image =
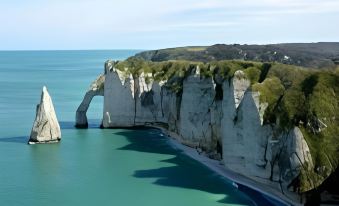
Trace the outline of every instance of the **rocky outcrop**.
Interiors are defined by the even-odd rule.
[[[61,132],[60,128],[55,112],[51,97],[50,96],[48,92],[46,87],[44,86],[42,90],[40,104],[37,105],[36,111],[36,115],[31,132],[30,138],[28,143],[30,144],[41,143],[50,143],[57,142],[61,140]]]
[[[135,89],[133,77],[130,75],[125,75],[119,71],[114,68],[115,62],[107,61],[105,64],[105,75],[106,77],[104,87],[104,104],[103,123],[103,127],[107,128],[118,127],[127,127],[134,126],[135,124],[136,103],[134,99],[135,95]],[[111,103],[114,102],[114,104]]]
[[[280,152],[279,162],[278,162],[281,174],[283,181],[289,184],[298,176],[301,169],[307,170],[313,168],[313,163],[311,155],[310,150],[299,128],[295,126],[295,128],[289,131],[285,134],[283,134],[280,140],[279,150],[274,150]]]
[[[220,160],[229,169],[254,179],[258,178],[280,182],[286,189],[297,176],[305,165],[312,165],[312,159],[307,144],[300,131],[297,127],[289,131],[280,131],[275,124],[263,124],[263,119],[268,103],[260,101],[260,92],[251,90],[251,82],[243,71],[236,71],[233,77],[228,79],[202,77],[199,72],[199,68],[192,69],[192,73],[182,79],[181,90],[171,90],[170,81],[181,81],[176,79],[171,79],[165,84],[154,81],[151,74],[142,73],[135,77],[126,71],[115,68],[116,62],[108,61],[105,65],[104,104],[103,127],[107,128],[159,124],[165,125],[168,130],[176,133],[179,141],[184,144],[195,148],[212,158]]]
[[[147,83],[146,78],[149,74],[142,73],[139,77],[133,77],[132,74],[127,74],[116,69],[114,67],[115,62],[107,61],[105,65],[105,71],[106,77],[104,89],[104,104],[103,127],[107,128],[122,127],[126,127],[142,125],[149,123],[160,122],[164,122],[164,115],[162,109],[162,95],[161,97],[162,90],[159,83],[151,81]]]
[[[246,78],[246,76],[244,72],[240,70],[236,71],[232,80],[233,88],[234,102],[236,110],[239,106],[246,92],[250,85],[250,81]]]
[[[240,73],[238,73],[239,76],[234,77],[230,82],[225,81],[223,85],[224,91],[222,106],[223,117],[221,121],[221,133],[223,144],[223,160],[226,167],[235,171],[255,177],[269,178],[269,167],[266,167],[265,153],[267,145],[268,137],[273,134],[269,127],[261,125],[260,117],[257,109],[258,99],[253,97],[255,97],[257,93],[249,90],[249,81]]]
[[[136,109],[135,112],[135,125],[144,125],[145,123],[162,122],[164,121],[162,112],[161,111],[161,87],[159,83],[152,80],[152,74],[141,73],[139,77],[134,80],[135,89],[135,93],[134,97]],[[151,80],[146,81],[146,78]]]
[[[104,89],[105,75],[100,75],[91,85],[89,89],[86,93],[83,99],[76,112],[76,122],[75,126],[78,128],[87,128],[88,126],[87,116],[86,114],[90,104],[94,96],[103,96],[104,94]]]
[[[178,133],[179,123],[179,119],[181,100],[181,95],[173,92],[163,87],[162,89],[161,102],[161,111],[167,124],[168,124],[168,129],[173,132]]]
[[[212,139],[211,120],[211,107],[214,100],[215,95],[213,82],[211,78],[200,78],[199,74],[195,73],[194,72],[184,80],[183,85],[183,91],[181,100],[179,117],[180,123],[178,128],[178,132],[185,142],[189,145],[196,147],[204,148],[206,150],[211,150],[212,142],[211,144]]]

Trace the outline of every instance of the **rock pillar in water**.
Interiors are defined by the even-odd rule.
[[[59,142],[61,138],[61,132],[60,128],[55,112],[51,97],[50,96],[48,92],[46,87],[44,85],[41,96],[40,104],[37,105],[36,112],[36,116],[32,129],[29,141],[28,143],[30,144],[41,143],[48,143]]]

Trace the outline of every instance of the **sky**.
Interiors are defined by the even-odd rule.
[[[204,45],[210,45],[219,43],[260,44],[295,42],[330,42],[339,41],[339,0],[333,0],[138,0],[47,0],[0,0],[0,50],[51,50],[74,49],[155,49],[181,46]]]

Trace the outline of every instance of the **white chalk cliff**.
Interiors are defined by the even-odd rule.
[[[250,89],[250,82],[243,71],[236,71],[233,78],[228,80],[219,80],[201,77],[197,69],[190,75],[183,80],[182,93],[178,94],[158,82],[146,82],[144,77],[148,74],[142,74],[137,79],[114,68],[115,62],[109,61],[105,64],[103,127],[108,128],[158,124],[166,125],[168,130],[176,133],[180,142],[203,151],[212,158],[221,160],[225,167],[253,179],[261,178],[280,181],[286,190],[289,185],[300,171],[305,163],[312,164],[312,159],[309,148],[300,131],[297,127],[289,131],[283,131],[276,135],[274,125],[263,125],[263,115],[267,106],[266,102],[260,102],[260,93]]]
[[[37,106],[36,111],[36,115],[31,132],[30,138],[28,143],[30,144],[41,143],[50,143],[57,142],[61,140],[61,132],[54,108],[52,100],[48,92],[46,87],[44,86],[42,90],[41,98],[40,102]]]
[[[74,125],[78,128],[86,128],[88,127],[88,123],[86,113],[92,100],[94,96],[103,96],[104,94],[104,90],[103,86],[105,79],[105,75],[100,75],[90,86],[83,99],[76,112],[76,125]]]
[[[154,82],[146,83],[145,78],[147,74],[141,74],[140,77],[134,79],[131,75],[126,75],[113,67],[114,62],[106,62],[105,66],[105,70],[104,97],[103,127],[107,128],[118,127],[127,127],[141,125],[145,125],[145,123],[162,122],[164,121],[163,115],[161,109],[161,88],[158,82]],[[116,104],[112,104],[112,102],[116,102]]]

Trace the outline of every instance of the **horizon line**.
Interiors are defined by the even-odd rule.
[[[0,52],[7,52],[24,51],[56,51],[115,51],[113,50],[120,51],[124,50],[129,51],[133,50],[136,51],[145,51],[148,49],[3,49],[5,50],[0,49]]]
[[[178,48],[189,47],[206,47],[220,44],[231,45],[269,45],[290,44],[306,44],[327,43],[339,43],[339,41],[312,41],[308,42],[292,42],[266,43],[217,43],[205,45],[179,45],[175,46],[175,45],[169,47],[155,48],[142,49],[140,48],[128,48],[108,49],[109,48],[104,49],[100,48],[94,49],[0,49],[0,52],[29,51],[115,51],[113,50],[120,51],[132,51],[130,50],[139,51],[159,50],[162,49]]]

